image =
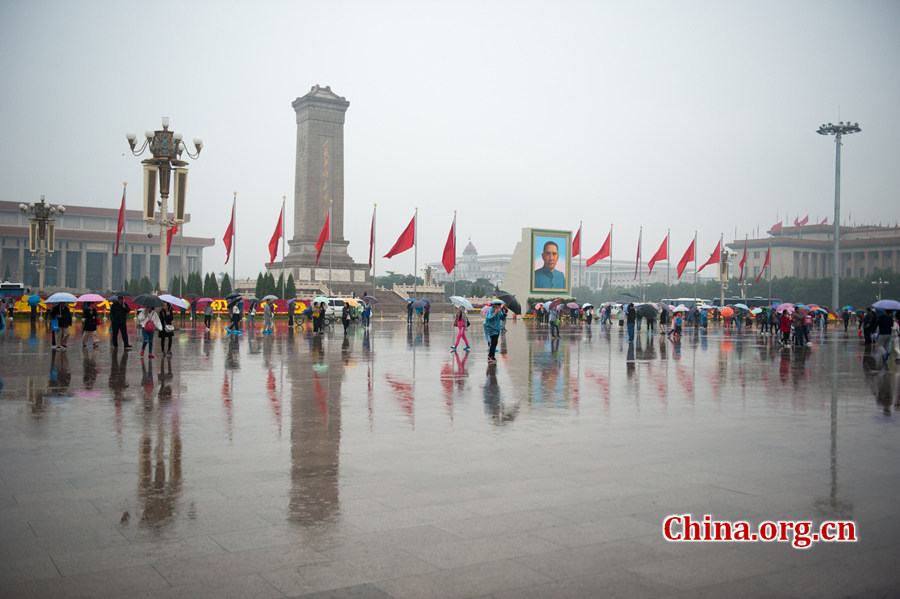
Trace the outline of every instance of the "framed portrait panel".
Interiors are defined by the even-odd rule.
[[[547,230],[531,229],[531,293],[545,293],[549,292],[565,295],[569,295],[571,282],[569,276],[571,268],[571,232]]]

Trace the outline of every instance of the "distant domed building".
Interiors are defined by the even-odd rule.
[[[448,274],[440,262],[430,263],[426,265],[433,267],[435,275],[435,282],[439,284],[446,282],[451,282],[455,279],[473,281],[480,279],[487,279],[494,285],[498,285],[503,280],[511,258],[511,254],[501,254],[480,256],[470,238],[461,255],[457,258],[456,267],[453,273]]]

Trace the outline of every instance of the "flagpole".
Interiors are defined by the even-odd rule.
[[[670,299],[670,268],[671,264],[669,248],[670,248],[670,227],[667,231],[666,245],[667,263],[667,298]]]
[[[584,244],[582,237],[582,231],[583,221],[579,221],[579,257],[580,261],[579,266],[579,275],[578,279],[580,288],[582,286],[583,276],[583,266],[584,262],[581,248]]]
[[[609,239],[610,239],[609,255],[610,263],[609,269],[608,292],[608,301],[611,302],[612,300],[612,290],[613,268],[612,246],[612,242],[613,224],[611,224],[610,227]]]
[[[696,305],[698,290],[698,281],[697,258],[698,251],[697,242],[697,230],[695,230],[694,247],[694,253],[695,275],[694,298],[694,304]]]
[[[764,267],[768,269],[767,277],[769,280],[769,303],[771,306],[772,292],[772,283],[771,272],[770,257],[771,241],[768,245],[767,254],[767,262],[770,262]],[[831,308],[834,310],[836,308]]]
[[[377,209],[377,203],[373,203],[373,214],[371,236],[371,246],[372,264],[372,271],[373,297],[376,287],[376,283],[375,262],[377,257],[377,253],[375,247],[375,232],[374,234]]]
[[[332,253],[333,255],[332,246],[332,223],[331,218],[333,200],[329,199],[328,223],[329,227],[328,234],[329,263],[329,270],[328,289],[330,295],[332,292],[331,288],[332,284]]]
[[[417,215],[418,207],[416,207],[415,212],[414,221],[415,219],[414,230],[414,273],[413,271],[414,279],[414,295],[417,295],[417,228],[418,224]]]
[[[281,226],[282,248],[282,266],[281,273],[282,283],[281,298],[285,299],[286,284],[285,269],[285,221],[284,217],[285,209],[286,195],[283,195],[283,201],[281,215]]]
[[[638,248],[637,267],[639,287],[641,293],[641,301],[643,301],[644,297],[642,279],[642,269],[640,263],[641,256],[642,252],[642,227],[641,225],[639,235],[639,243]]]
[[[454,211],[453,231],[454,237],[454,257],[453,280],[453,295],[456,296],[456,283],[457,279],[456,262],[456,217],[457,211]]]
[[[232,219],[232,249],[233,257],[232,290],[234,291],[236,283],[236,233],[235,229],[236,213],[236,198],[237,192],[234,191]]]
[[[720,307],[724,307],[725,295],[725,277],[727,273],[727,264],[722,256],[723,250],[724,232],[720,232],[720,244],[717,246],[720,253],[719,258],[720,297]]]
[[[179,227],[180,265],[179,294],[180,297],[183,297],[184,271],[184,259],[183,236],[183,231],[184,223],[182,223],[181,227]]]

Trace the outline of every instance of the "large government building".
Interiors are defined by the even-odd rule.
[[[804,279],[813,278],[828,278],[833,276],[833,256],[834,230],[833,225],[787,226],[775,232],[770,231],[767,238],[746,240],[749,271],[754,278],[758,276],[765,262],[767,248],[771,245],[770,265],[771,269],[770,276],[774,278],[794,277]],[[840,227],[840,264],[839,273],[842,278],[866,278],[878,270],[900,271],[900,227],[864,226]],[[737,240],[725,245],[737,255],[734,265],[743,256],[744,240]]]
[[[140,279],[146,275],[154,284],[158,281],[160,260],[159,226],[146,226],[141,210],[126,210],[124,231],[119,244],[119,255],[114,258],[119,209],[115,208],[101,208],[69,205],[61,202],[67,208],[64,215],[55,217],[56,230],[53,253],[46,257],[44,292],[50,293],[60,289],[76,293],[91,291],[103,293],[120,289],[126,279]],[[18,202],[0,201],[0,277],[24,284],[36,292],[38,285],[38,274],[36,261],[29,250],[29,217],[20,212]],[[214,245],[214,239],[183,236],[181,232],[173,237],[168,260],[168,278],[193,272],[203,273],[202,250]],[[185,223],[189,230],[190,215],[185,214]]]

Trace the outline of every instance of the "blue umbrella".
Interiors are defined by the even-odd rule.
[[[29,306],[36,306],[40,304],[41,302],[41,298],[39,295],[33,294],[27,298],[27,302]]]
[[[72,294],[64,292],[59,292],[54,294],[47,298],[44,302],[45,304],[62,303],[73,303],[77,302],[77,298]]]
[[[887,299],[883,299],[885,300],[880,300],[871,305],[876,309],[891,310],[900,310],[900,304],[897,300]]]

